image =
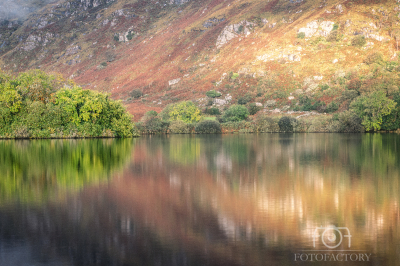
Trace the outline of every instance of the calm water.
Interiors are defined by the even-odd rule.
[[[151,136],[125,140],[68,140],[0,141],[0,265],[272,265],[400,265],[400,195],[400,135],[392,134],[242,134],[235,135],[189,136],[185,135]]]

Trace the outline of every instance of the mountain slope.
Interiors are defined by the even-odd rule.
[[[376,65],[367,63],[378,55],[386,62],[397,61],[400,5],[395,1],[349,1],[255,0],[241,1],[221,0],[185,1],[72,0],[50,3],[35,11],[25,18],[3,21],[0,36],[1,68],[13,71],[20,71],[32,68],[61,72],[87,88],[110,92],[114,98],[123,100],[137,121],[147,110],[161,110],[167,103],[189,99],[206,106],[205,92],[212,89],[220,90],[224,95],[217,103],[221,107],[233,102],[247,93],[253,101],[283,109],[304,95],[313,95],[317,93],[319,99],[327,103],[338,96],[343,87],[337,80],[343,78],[352,79],[351,73],[368,76]],[[144,96],[139,99],[132,98],[131,92],[135,90],[143,91]],[[321,93],[324,84],[330,87],[329,92]]]

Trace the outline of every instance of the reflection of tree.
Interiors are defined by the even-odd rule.
[[[42,199],[48,193],[54,192],[55,188],[61,189],[68,188],[76,189],[81,187],[85,184],[95,182],[108,176],[115,170],[120,168],[129,160],[132,147],[132,139],[94,139],[92,140],[40,140],[0,141],[0,187],[1,199],[38,200]]]

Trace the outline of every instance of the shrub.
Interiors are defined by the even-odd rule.
[[[359,93],[357,91],[353,90],[347,90],[343,91],[341,96],[340,99],[341,102],[347,101],[351,101],[355,98],[358,97]]]
[[[154,117],[158,115],[158,113],[156,111],[152,110],[148,111],[145,113],[145,116],[151,118],[149,117]]]
[[[305,37],[305,33],[303,32],[301,32],[297,34],[297,38],[302,39],[306,38]]]
[[[282,116],[284,117],[281,117],[278,123],[280,131],[285,132],[293,132],[293,122],[297,121],[295,120],[297,119],[290,117],[286,116]]]
[[[374,52],[372,53],[371,53],[365,58],[364,63],[368,64],[369,65],[374,63],[378,63],[378,64],[383,62],[383,57],[382,53],[378,52]]]
[[[337,103],[336,105],[336,103],[332,101],[332,102],[328,104],[325,110],[325,112],[330,113],[332,113],[338,110],[339,107]]]
[[[279,120],[277,118],[265,116],[266,115],[260,115],[256,120],[256,128],[257,132],[279,132],[280,130],[278,123]]]
[[[252,99],[251,95],[250,94],[246,94],[245,96],[239,98],[238,100],[238,104],[243,105],[244,105],[251,101]]]
[[[213,98],[220,97],[222,94],[221,93],[214,90],[211,90],[206,92],[206,96],[211,97],[209,98]]]
[[[204,111],[205,114],[216,115],[220,115],[221,113],[219,109],[215,107],[211,107],[213,108],[206,108]]]
[[[137,99],[141,97],[142,97],[143,94],[141,90],[137,89],[133,89],[135,90],[132,90],[130,94],[133,98]]]
[[[363,35],[359,35],[355,37],[354,37],[351,42],[351,45],[357,47],[362,47],[366,44],[366,40],[364,36]]]
[[[244,106],[240,105],[232,105],[224,112],[223,119],[226,121],[238,121],[245,120],[249,115],[248,109]]]
[[[239,76],[239,74],[237,73],[232,73],[232,75],[230,76],[232,80],[236,80]]]
[[[144,126],[145,132],[150,134],[161,133],[166,133],[168,129],[169,123],[169,122],[162,121],[162,120],[157,117],[153,117],[144,122]]]
[[[127,39],[130,40],[132,40],[133,36],[134,38],[135,33],[133,31],[129,31],[127,35]]]
[[[196,125],[195,130],[196,133],[205,134],[210,134],[221,133],[221,127],[219,122],[211,120],[206,120],[201,122]]]
[[[169,131],[170,133],[179,134],[186,134],[191,133],[191,129],[190,125],[185,123],[185,122],[179,120],[177,121],[172,121],[169,126]]]
[[[338,132],[350,133],[353,132],[361,132],[363,129],[361,122],[362,122],[361,118],[359,117],[354,113],[350,111],[345,111],[343,112],[338,114],[336,118],[334,118],[338,123]]]
[[[256,103],[252,103],[250,104],[249,104],[248,108],[250,115],[254,115],[255,114],[260,110],[261,110],[262,107],[257,106]]]

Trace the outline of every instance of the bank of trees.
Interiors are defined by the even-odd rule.
[[[110,99],[109,95],[89,90],[85,90],[60,76],[47,74],[38,70],[34,70],[12,76],[0,71],[0,138],[63,138],[86,137],[127,137],[138,136],[138,132],[134,126],[131,115],[127,113],[121,102]]]

